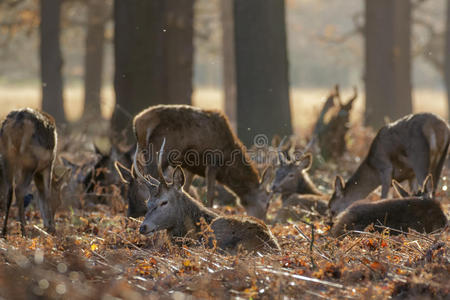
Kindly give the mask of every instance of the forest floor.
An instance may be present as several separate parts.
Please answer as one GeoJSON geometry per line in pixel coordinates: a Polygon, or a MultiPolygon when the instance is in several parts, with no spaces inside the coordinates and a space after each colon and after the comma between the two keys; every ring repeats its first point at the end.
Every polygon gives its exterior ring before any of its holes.
{"type": "MultiPolygon", "coordinates": [[[[171,242],[162,231],[147,237],[138,233],[141,219],[126,218],[126,204],[116,188],[107,202],[82,210],[71,209],[58,211],[56,215],[57,231],[54,236],[43,232],[38,210],[27,209],[27,237],[20,236],[20,226],[16,219],[18,209],[13,206],[7,239],[0,239],[0,299],[178,299],[207,298],[284,299],[288,298],[315,299],[369,298],[374,299],[448,299],[450,292],[450,233],[448,228],[442,232],[427,235],[412,231],[407,235],[394,235],[386,231],[378,234],[369,228],[363,233],[338,239],[330,237],[326,218],[305,217],[302,221],[270,226],[281,247],[282,251],[264,255],[244,253],[234,256],[223,255],[202,245],[178,245],[171,242]]],[[[354,125],[351,129],[348,140],[351,150],[337,163],[320,164],[312,175],[313,180],[325,190],[329,190],[335,174],[347,176],[357,165],[360,158],[366,151],[373,132],[354,125]]],[[[450,201],[448,190],[450,183],[450,172],[448,162],[439,184],[438,197],[448,217],[450,213],[450,201]]],[[[269,221],[275,215],[280,203],[276,201],[269,207],[269,221]]],[[[217,207],[225,214],[234,213],[237,209],[233,207],[217,207]]]]}

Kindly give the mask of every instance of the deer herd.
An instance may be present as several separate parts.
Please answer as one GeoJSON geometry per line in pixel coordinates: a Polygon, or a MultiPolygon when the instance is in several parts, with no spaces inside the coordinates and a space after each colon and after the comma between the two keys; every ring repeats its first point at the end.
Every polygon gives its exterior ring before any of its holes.
{"type": "MultiPolygon", "coordinates": [[[[274,196],[280,195],[282,206],[271,221],[283,222],[300,217],[328,216],[331,221],[330,236],[338,237],[363,231],[370,225],[379,230],[388,228],[393,233],[407,233],[408,229],[429,233],[446,228],[448,221],[435,194],[447,155],[450,138],[449,125],[441,118],[430,113],[421,113],[406,116],[381,128],[374,139],[367,155],[353,174],[344,182],[342,177],[336,176],[333,193],[327,194],[319,191],[308,174],[314,160],[310,152],[294,159],[287,151],[283,151],[284,140],[277,145],[277,163],[268,163],[263,170],[251,159],[248,151],[234,133],[225,115],[220,112],[183,105],[157,105],[144,110],[134,117],[133,124],[136,144],[127,154],[127,159],[114,160],[108,168],[111,174],[118,175],[128,208],[127,215],[131,217],[144,217],[139,232],[145,236],[165,229],[169,237],[200,240],[207,246],[229,253],[235,253],[241,250],[264,252],[280,250],[279,244],[266,224],[267,210],[274,196]],[[213,208],[213,201],[220,201],[222,193],[237,200],[246,211],[246,215],[225,215],[213,208]],[[192,180],[196,175],[204,178],[206,189],[205,204],[199,197],[192,180]],[[381,200],[368,200],[367,196],[381,185],[381,200]],[[400,185],[401,181],[409,181],[409,192],[400,185]],[[389,190],[392,185],[396,195],[389,197],[389,190]]],[[[62,182],[73,180],[76,164],[57,174],[57,135],[55,122],[49,114],[29,108],[11,111],[2,122],[0,133],[1,175],[1,201],[4,214],[2,236],[6,237],[11,204],[16,199],[22,235],[26,235],[25,226],[24,201],[32,181],[38,193],[37,202],[45,229],[50,233],[55,233],[55,212],[65,196],[61,192],[62,182]]]]}

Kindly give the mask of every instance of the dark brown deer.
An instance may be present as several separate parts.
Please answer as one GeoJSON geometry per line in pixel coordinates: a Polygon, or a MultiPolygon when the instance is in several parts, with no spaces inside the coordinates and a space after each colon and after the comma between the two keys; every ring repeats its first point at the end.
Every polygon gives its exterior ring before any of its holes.
{"type": "Polygon", "coordinates": [[[22,235],[25,235],[24,198],[27,189],[33,179],[39,193],[38,203],[45,228],[50,232],[55,232],[54,214],[59,197],[54,197],[52,190],[53,176],[53,165],[56,152],[57,136],[55,123],[53,118],[49,115],[29,108],[11,111],[1,125],[0,136],[0,152],[2,155],[2,167],[4,175],[5,184],[6,206],[2,233],[4,237],[7,233],[7,224],[10,207],[12,202],[14,193],[19,210],[19,216],[22,235]]]}
{"type": "MultiPolygon", "coordinates": [[[[220,249],[233,253],[240,248],[250,251],[261,251],[279,249],[278,243],[264,223],[256,218],[246,216],[234,217],[227,217],[219,215],[204,206],[184,191],[185,177],[181,167],[177,166],[173,172],[172,183],[167,183],[161,171],[159,174],[159,180],[147,174],[147,178],[139,176],[146,184],[152,197],[147,203],[148,208],[145,219],[141,225],[140,230],[140,234],[148,234],[165,229],[170,237],[184,237],[189,236],[196,237],[202,230],[202,220],[209,225],[220,249]]],[[[161,149],[158,162],[161,162],[163,150],[161,149]]]]}
{"type": "MultiPolygon", "coordinates": [[[[409,196],[405,198],[390,199],[386,199],[374,202],[363,200],[358,201],[349,206],[347,209],[337,216],[336,221],[331,230],[331,235],[336,237],[344,234],[346,230],[354,230],[361,231],[371,224],[378,225],[383,225],[387,227],[402,231],[406,231],[410,228],[420,232],[430,233],[446,226],[448,221],[441,208],[440,203],[433,198],[433,191],[434,191],[431,174],[425,180],[419,196],[409,196]]],[[[398,233],[396,230],[391,233],[398,233]]]]}
{"type": "MultiPolygon", "coordinates": [[[[114,165],[116,170],[120,177],[122,182],[127,185],[127,192],[126,197],[128,205],[127,216],[137,218],[145,215],[147,211],[146,203],[150,198],[150,194],[144,180],[137,176],[133,165],[132,165],[130,170],[118,161],[116,161],[114,165]]],[[[190,196],[196,199],[198,198],[198,194],[193,186],[190,186],[188,192],[190,196]]]]}
{"type": "MultiPolygon", "coordinates": [[[[267,188],[270,177],[270,172],[264,172],[261,180],[255,167],[247,155],[246,149],[232,131],[225,115],[218,111],[206,110],[184,105],[158,105],[147,109],[138,114],[134,119],[134,129],[137,140],[137,146],[136,155],[141,151],[148,151],[147,159],[155,156],[155,148],[159,149],[165,137],[168,150],[170,149],[163,159],[163,170],[170,163],[174,165],[179,165],[190,172],[205,177],[207,184],[207,205],[211,208],[214,192],[214,185],[216,180],[230,188],[240,199],[241,204],[245,207],[248,215],[264,219],[271,195],[267,188]]],[[[157,170],[155,162],[149,162],[146,169],[150,175],[156,176],[157,170]]]]}
{"type": "Polygon", "coordinates": [[[297,161],[293,160],[289,161],[285,158],[283,153],[279,152],[279,158],[280,164],[276,171],[274,180],[272,186],[272,192],[281,194],[283,201],[293,194],[306,194],[323,196],[323,194],[319,191],[310,178],[307,172],[310,168],[312,163],[312,155],[309,153],[303,156],[297,161]]]}
{"type": "Polygon", "coordinates": [[[442,118],[430,113],[420,113],[406,116],[380,129],[373,141],[367,156],[355,172],[344,185],[341,177],[335,182],[340,187],[331,197],[329,204],[332,216],[336,215],[355,201],[363,199],[378,186],[382,186],[381,198],[387,198],[392,179],[399,181],[416,179],[419,186],[421,186],[429,172],[435,179],[435,190],[438,184],[449,146],[450,132],[448,124],[442,118]]]}
{"type": "Polygon", "coordinates": [[[279,222],[284,222],[289,219],[296,220],[300,218],[309,212],[313,211],[325,216],[328,209],[328,203],[329,195],[324,195],[319,191],[310,178],[307,172],[310,168],[312,163],[312,155],[308,153],[302,156],[299,160],[287,159],[284,153],[279,148],[278,152],[280,164],[275,174],[275,178],[272,185],[272,192],[281,194],[282,203],[283,207],[279,210],[275,219],[279,222]]]}

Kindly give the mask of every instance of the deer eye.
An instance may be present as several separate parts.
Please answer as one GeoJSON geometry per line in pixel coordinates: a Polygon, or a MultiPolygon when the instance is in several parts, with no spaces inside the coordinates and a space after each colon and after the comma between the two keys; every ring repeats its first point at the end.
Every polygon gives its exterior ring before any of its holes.
{"type": "Polygon", "coordinates": [[[168,204],[168,201],[165,201],[161,203],[160,206],[161,207],[162,207],[168,204]]]}
{"type": "Polygon", "coordinates": [[[294,177],[294,173],[290,173],[288,176],[289,178],[293,178],[294,177]]]}

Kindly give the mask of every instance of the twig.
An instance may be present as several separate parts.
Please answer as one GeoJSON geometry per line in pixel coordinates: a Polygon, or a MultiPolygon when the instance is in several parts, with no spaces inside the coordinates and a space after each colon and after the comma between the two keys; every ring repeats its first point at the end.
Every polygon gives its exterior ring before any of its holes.
{"type": "Polygon", "coordinates": [[[288,272],[282,271],[273,270],[266,267],[257,267],[262,271],[278,275],[282,275],[301,280],[311,282],[313,282],[333,287],[341,289],[345,288],[344,287],[343,285],[339,284],[314,278],[304,276],[296,274],[292,274],[288,272]]]}
{"type": "Polygon", "coordinates": [[[311,239],[309,239],[295,224],[294,227],[309,243],[313,245],[311,246],[317,251],[320,256],[330,262],[333,262],[333,260],[327,256],[319,249],[316,246],[311,243],[311,239]]]}
{"type": "Polygon", "coordinates": [[[47,236],[50,236],[50,234],[45,231],[37,226],[38,225],[34,225],[32,226],[40,232],[47,236]]]}

